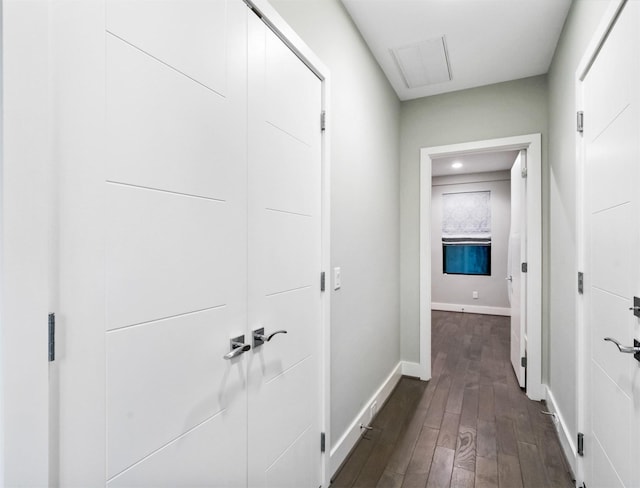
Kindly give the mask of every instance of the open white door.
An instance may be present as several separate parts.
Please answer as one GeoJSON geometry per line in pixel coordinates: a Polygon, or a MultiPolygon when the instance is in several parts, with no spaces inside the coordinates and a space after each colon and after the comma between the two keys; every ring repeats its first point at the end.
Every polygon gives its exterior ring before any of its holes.
{"type": "Polygon", "coordinates": [[[613,338],[625,346],[634,346],[634,340],[640,339],[640,322],[634,310],[634,297],[640,296],[640,194],[638,190],[640,181],[640,3],[628,1],[624,6],[594,55],[587,60],[587,67],[581,83],[584,120],[582,143],[584,179],[583,185],[584,231],[580,237],[584,252],[584,286],[583,309],[585,341],[583,375],[583,390],[584,417],[582,421],[584,440],[582,467],[585,483],[589,488],[640,487],[638,464],[640,458],[640,363],[632,353],[622,351],[604,338],[613,338]]]}
{"type": "Polygon", "coordinates": [[[521,150],[511,169],[511,220],[508,249],[507,282],[511,311],[510,359],[520,387],[525,387],[526,379],[526,371],[523,360],[526,356],[526,273],[522,272],[522,263],[526,261],[526,176],[526,150],[521,150]]]}

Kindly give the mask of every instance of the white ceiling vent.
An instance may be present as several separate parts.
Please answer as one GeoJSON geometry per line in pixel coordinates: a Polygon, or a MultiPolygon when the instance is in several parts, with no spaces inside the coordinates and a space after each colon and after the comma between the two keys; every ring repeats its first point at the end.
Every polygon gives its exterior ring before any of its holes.
{"type": "Polygon", "coordinates": [[[395,48],[391,50],[408,88],[414,88],[449,81],[452,79],[448,56],[444,37],[436,38],[401,47],[395,48]]]}

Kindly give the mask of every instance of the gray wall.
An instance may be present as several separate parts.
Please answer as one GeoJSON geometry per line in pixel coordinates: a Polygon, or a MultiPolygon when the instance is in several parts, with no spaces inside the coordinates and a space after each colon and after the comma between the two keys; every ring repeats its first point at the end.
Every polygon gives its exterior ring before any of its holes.
{"type": "Polygon", "coordinates": [[[576,228],[576,199],[575,72],[589,41],[609,3],[603,0],[574,1],[565,24],[548,76],[549,92],[549,130],[552,135],[548,147],[550,174],[550,282],[549,305],[550,320],[548,384],[573,438],[576,434],[576,347],[564,347],[576,343],[576,228]]]}
{"type": "Polygon", "coordinates": [[[351,422],[400,360],[399,299],[399,129],[400,102],[339,0],[271,0],[272,5],[329,68],[332,78],[329,120],[332,133],[331,164],[331,266],[340,266],[342,271],[342,289],[332,293],[331,330],[332,371],[331,376],[331,426],[332,444],[343,434],[351,422]]]}
{"type": "MultiPolygon", "coordinates": [[[[543,187],[548,188],[548,172],[545,167],[546,159],[547,109],[547,90],[546,75],[403,102],[401,112],[401,321],[402,334],[401,343],[402,358],[406,361],[419,362],[419,174],[420,148],[542,132],[543,148],[543,187]]],[[[547,192],[543,189],[543,216],[548,213],[547,192]]],[[[543,249],[543,271],[549,254],[543,249]]],[[[545,312],[547,301],[543,295],[543,317],[547,317],[545,312]]],[[[543,325],[543,335],[549,328],[545,318],[543,325]]],[[[543,228],[543,241],[547,235],[547,230],[543,228]]]]}
{"type": "Polygon", "coordinates": [[[511,184],[509,171],[502,172],[435,177],[432,180],[432,302],[461,305],[510,308],[506,285],[508,248],[511,211],[510,200],[511,184]],[[491,258],[491,276],[444,275],[442,265],[442,193],[471,192],[472,191],[491,191],[491,219],[492,235],[491,258]],[[479,299],[472,299],[472,291],[478,291],[479,299]]]}

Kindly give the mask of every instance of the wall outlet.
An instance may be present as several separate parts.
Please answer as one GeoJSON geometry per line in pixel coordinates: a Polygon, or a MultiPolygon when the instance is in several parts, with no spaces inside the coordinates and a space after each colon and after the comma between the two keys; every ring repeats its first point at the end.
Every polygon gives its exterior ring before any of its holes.
{"type": "Polygon", "coordinates": [[[479,297],[478,291],[473,291],[472,294],[472,298],[474,299],[478,299],[479,297]]]}
{"type": "Polygon", "coordinates": [[[375,415],[377,411],[377,400],[370,405],[370,416],[369,421],[371,422],[375,416],[375,415]]]}

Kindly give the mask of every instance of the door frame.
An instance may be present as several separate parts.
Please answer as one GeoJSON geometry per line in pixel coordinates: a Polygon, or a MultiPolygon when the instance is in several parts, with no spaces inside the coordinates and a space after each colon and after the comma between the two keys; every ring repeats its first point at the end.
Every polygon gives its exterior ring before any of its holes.
{"type": "MultiPolygon", "coordinates": [[[[322,85],[322,110],[326,116],[321,138],[321,162],[322,166],[321,183],[321,268],[328,275],[330,268],[330,152],[331,145],[330,72],[326,66],[286,22],[267,0],[243,0],[250,8],[257,12],[263,21],[300,59],[320,80],[322,85]]],[[[330,419],[331,411],[330,383],[331,373],[330,300],[331,294],[327,286],[321,297],[321,331],[322,343],[320,347],[321,371],[320,386],[320,427],[325,436],[325,450],[321,454],[321,479],[322,487],[328,487],[331,479],[330,453],[332,442],[330,429],[331,423],[330,419]]],[[[320,126],[320,113],[318,121],[320,126]]]]}
{"type": "Polygon", "coordinates": [[[437,157],[450,157],[481,152],[490,152],[527,149],[527,175],[528,183],[526,199],[527,205],[527,260],[528,264],[526,297],[527,301],[526,317],[528,326],[527,343],[527,380],[526,393],[531,400],[540,400],[544,398],[544,390],[542,382],[542,205],[542,158],[541,133],[439,146],[421,148],[420,155],[420,337],[420,378],[428,381],[431,377],[431,238],[432,160],[437,157]]]}
{"type": "MultiPolygon", "coordinates": [[[[577,389],[575,400],[575,405],[577,416],[576,432],[586,432],[588,401],[587,382],[588,350],[586,324],[586,315],[584,295],[579,294],[576,288],[576,311],[575,332],[577,347],[576,375],[577,389]]],[[[589,71],[617,18],[622,9],[628,0],[613,0],[610,4],[593,34],[585,50],[576,70],[574,84],[576,113],[584,109],[584,87],[583,83],[589,71]]],[[[585,202],[585,161],[584,140],[581,133],[576,130],[575,137],[576,159],[576,223],[577,248],[575,265],[576,272],[585,270],[586,260],[586,226],[585,221],[587,212],[585,202]]],[[[585,462],[581,456],[572,456],[575,461],[574,466],[577,486],[584,482],[585,462]]],[[[577,448],[573,441],[575,435],[569,438],[571,453],[575,453],[577,448]]]]}

